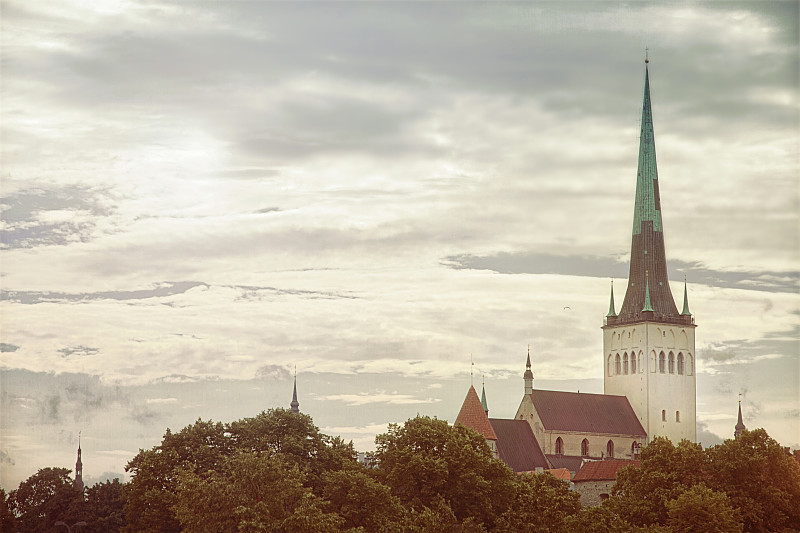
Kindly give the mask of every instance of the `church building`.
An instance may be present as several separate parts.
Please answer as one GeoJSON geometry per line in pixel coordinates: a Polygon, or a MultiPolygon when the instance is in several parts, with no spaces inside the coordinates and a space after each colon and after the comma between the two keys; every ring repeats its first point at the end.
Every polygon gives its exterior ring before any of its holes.
{"type": "Polygon", "coordinates": [[[616,312],[612,284],[609,309],[604,321],[602,365],[604,380],[604,395],[534,389],[529,348],[524,376],[524,394],[513,420],[488,419],[488,407],[484,415],[475,390],[472,386],[455,423],[474,428],[484,435],[495,453],[517,472],[534,470],[566,468],[574,475],[588,461],[616,459],[630,461],[638,460],[640,447],[658,436],[666,437],[676,444],[683,439],[696,441],[695,321],[689,310],[685,279],[683,308],[679,313],[673,298],[668,279],[651,107],[648,62],[646,58],[644,91],[633,220],[630,269],[624,300],[620,312],[616,312]],[[515,463],[527,465],[525,469],[514,466],[503,454],[503,450],[527,450],[533,459],[515,463]],[[531,431],[519,431],[518,423],[523,423],[531,431]],[[513,427],[514,431],[496,431],[503,426],[513,427]]]}

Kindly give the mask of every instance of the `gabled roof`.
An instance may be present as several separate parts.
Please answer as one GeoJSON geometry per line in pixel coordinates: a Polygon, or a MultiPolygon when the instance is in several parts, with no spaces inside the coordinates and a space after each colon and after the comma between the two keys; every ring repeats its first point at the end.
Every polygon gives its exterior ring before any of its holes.
{"type": "Polygon", "coordinates": [[[618,470],[626,466],[632,466],[639,467],[641,461],[637,460],[628,460],[610,459],[612,460],[592,461],[586,462],[576,474],[572,480],[573,482],[590,481],[615,480],[617,475],[618,470]]]}
{"type": "Polygon", "coordinates": [[[547,454],[546,457],[554,469],[566,468],[568,470],[573,473],[577,473],[581,466],[585,458],[580,456],[574,456],[555,454],[547,454]]]}
{"type": "Polygon", "coordinates": [[[470,386],[469,390],[454,424],[460,424],[476,431],[482,435],[488,440],[497,440],[497,437],[490,423],[487,415],[473,386],[470,386]]]}
{"type": "Polygon", "coordinates": [[[535,437],[528,422],[523,420],[507,419],[488,419],[497,437],[497,448],[500,458],[515,472],[525,472],[534,471],[538,468],[548,469],[550,466],[535,437]]]}
{"type": "Polygon", "coordinates": [[[598,434],[631,435],[644,438],[646,433],[626,397],[622,396],[541,390],[533,390],[530,397],[546,431],[571,431],[598,434]]]}
{"type": "Polygon", "coordinates": [[[569,481],[571,480],[571,472],[566,468],[553,468],[546,471],[558,479],[569,481]]]}

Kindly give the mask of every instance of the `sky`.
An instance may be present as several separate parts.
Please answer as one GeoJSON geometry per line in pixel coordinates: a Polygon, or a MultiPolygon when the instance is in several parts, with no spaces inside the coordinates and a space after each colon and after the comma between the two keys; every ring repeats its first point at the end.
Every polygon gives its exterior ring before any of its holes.
{"type": "Polygon", "coordinates": [[[680,307],[686,276],[690,308],[696,319],[698,440],[709,446],[732,436],[740,392],[745,425],[763,428],[785,446],[800,447],[800,279],[798,3],[312,2],[152,2],[133,0],[2,1],[0,241],[0,485],[8,491],[44,466],[73,467],[80,432],[86,483],[121,476],[132,456],[199,418],[229,422],[290,403],[295,366],[300,407],[324,433],[351,439],[360,452],[374,449],[374,435],[419,413],[453,421],[471,383],[485,386],[491,417],[513,418],[522,396],[525,357],[530,344],[536,388],[602,393],[602,319],[608,309],[610,280],[616,281],[618,304],[627,278],[644,75],[647,48],[666,248],[672,291],[680,307]]]}

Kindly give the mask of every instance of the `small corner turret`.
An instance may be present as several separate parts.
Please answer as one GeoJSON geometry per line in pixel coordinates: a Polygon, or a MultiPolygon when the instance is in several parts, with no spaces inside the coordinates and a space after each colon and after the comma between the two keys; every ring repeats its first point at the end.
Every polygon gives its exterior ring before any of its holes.
{"type": "Polygon", "coordinates": [[[526,364],[526,370],[523,376],[524,378],[525,395],[530,395],[533,391],[533,383],[534,377],[531,369],[530,348],[530,344],[528,347],[528,352],[526,364]]]}

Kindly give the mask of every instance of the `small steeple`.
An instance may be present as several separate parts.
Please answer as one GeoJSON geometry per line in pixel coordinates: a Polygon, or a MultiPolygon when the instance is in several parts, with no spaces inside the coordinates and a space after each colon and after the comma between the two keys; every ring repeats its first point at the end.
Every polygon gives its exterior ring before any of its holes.
{"type": "Polygon", "coordinates": [[[681,312],[682,317],[683,316],[690,316],[691,314],[689,310],[688,303],[687,284],[686,280],[686,276],[685,275],[684,292],[684,299],[683,308],[681,312]]]}
{"type": "Polygon", "coordinates": [[[652,312],[654,311],[651,305],[650,297],[649,282],[649,275],[646,271],[646,278],[645,299],[644,304],[642,309],[642,313],[648,311],[652,312]]]}
{"type": "Polygon", "coordinates": [[[523,377],[524,377],[525,395],[529,395],[532,394],[533,388],[533,383],[534,377],[531,368],[530,349],[530,345],[528,345],[528,352],[526,364],[526,370],[523,377]]]}
{"type": "Polygon", "coordinates": [[[482,386],[481,403],[485,413],[488,415],[489,410],[485,392],[485,378],[482,378],[482,386]]]}
{"type": "Polygon", "coordinates": [[[293,392],[292,402],[291,400],[290,407],[292,412],[299,413],[299,403],[297,399],[296,380],[296,364],[295,366],[293,392]]]}
{"type": "Polygon", "coordinates": [[[735,438],[738,438],[743,430],[747,429],[746,428],[743,422],[742,416],[741,405],[741,393],[738,395],[740,396],[738,410],[738,420],[736,425],[734,434],[735,438]]]}
{"type": "Polygon", "coordinates": [[[616,317],[617,315],[615,309],[614,297],[613,288],[613,279],[611,282],[611,287],[610,302],[609,311],[606,317],[616,317]]]}
{"type": "Polygon", "coordinates": [[[77,459],[76,463],[75,476],[74,487],[82,493],[84,489],[84,484],[82,478],[82,468],[81,449],[80,440],[81,432],[79,432],[79,444],[77,452],[77,459]]]}

